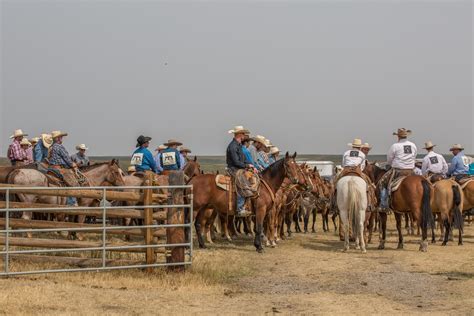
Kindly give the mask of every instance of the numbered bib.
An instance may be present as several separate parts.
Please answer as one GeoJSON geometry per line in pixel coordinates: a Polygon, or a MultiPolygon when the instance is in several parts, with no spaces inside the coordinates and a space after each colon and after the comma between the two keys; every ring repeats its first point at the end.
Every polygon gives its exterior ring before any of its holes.
{"type": "Polygon", "coordinates": [[[173,152],[165,152],[161,154],[163,155],[162,156],[163,166],[171,166],[176,164],[176,154],[173,152]]]}
{"type": "Polygon", "coordinates": [[[439,157],[434,156],[432,157],[429,158],[429,159],[432,165],[433,164],[437,164],[439,163],[438,158],[439,157]]]}
{"type": "Polygon", "coordinates": [[[406,145],[402,147],[404,148],[404,153],[407,154],[412,154],[412,147],[410,145],[406,145]]]}
{"type": "Polygon", "coordinates": [[[359,151],[350,151],[350,157],[359,157],[359,151]]]}
{"type": "Polygon", "coordinates": [[[143,153],[136,153],[132,156],[130,164],[136,166],[141,166],[143,161],[143,153]]]}

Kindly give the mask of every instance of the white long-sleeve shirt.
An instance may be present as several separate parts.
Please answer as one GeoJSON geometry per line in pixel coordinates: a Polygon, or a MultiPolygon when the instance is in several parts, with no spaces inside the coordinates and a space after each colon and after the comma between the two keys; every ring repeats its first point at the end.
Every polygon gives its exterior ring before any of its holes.
{"type": "Polygon", "coordinates": [[[413,170],[415,167],[415,162],[417,154],[417,148],[415,144],[411,142],[406,139],[403,139],[398,142],[392,145],[389,150],[387,157],[387,163],[393,168],[402,169],[409,170],[407,169],[413,170]]]}
{"type": "Polygon", "coordinates": [[[346,151],[343,156],[342,166],[345,167],[354,167],[361,166],[362,171],[365,166],[364,162],[366,158],[365,154],[361,151],[356,149],[353,149],[346,151]]]}
{"type": "Polygon", "coordinates": [[[429,173],[429,172],[437,174],[441,174],[445,175],[446,174],[448,170],[448,166],[443,156],[434,152],[435,151],[431,151],[424,157],[422,165],[422,171],[423,175],[425,175],[429,173]]]}

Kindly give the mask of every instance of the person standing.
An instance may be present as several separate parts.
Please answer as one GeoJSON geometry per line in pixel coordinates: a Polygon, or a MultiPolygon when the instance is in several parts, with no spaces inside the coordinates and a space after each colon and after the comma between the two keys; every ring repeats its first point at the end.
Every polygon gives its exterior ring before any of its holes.
{"type": "Polygon", "coordinates": [[[26,152],[23,150],[20,144],[23,138],[29,134],[24,133],[21,129],[16,129],[11,137],[10,135],[10,139],[13,139],[13,141],[10,145],[8,149],[7,155],[9,160],[10,160],[12,166],[16,166],[18,162],[19,163],[24,163],[25,160],[27,160],[26,152]]]}

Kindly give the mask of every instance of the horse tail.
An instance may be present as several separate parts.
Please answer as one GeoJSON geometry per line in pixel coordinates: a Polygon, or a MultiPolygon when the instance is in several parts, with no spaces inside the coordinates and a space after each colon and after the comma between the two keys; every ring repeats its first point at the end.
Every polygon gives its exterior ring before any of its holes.
{"type": "Polygon", "coordinates": [[[431,190],[430,185],[427,180],[423,179],[422,182],[423,191],[422,202],[422,212],[421,225],[422,229],[433,228],[434,228],[434,221],[433,214],[431,208],[430,202],[431,194],[431,190]]]}
{"type": "Polygon", "coordinates": [[[454,185],[452,186],[453,192],[453,226],[459,230],[461,234],[463,231],[463,219],[460,207],[461,201],[461,193],[458,185],[454,185]]]}
{"type": "Polygon", "coordinates": [[[354,236],[359,236],[360,232],[359,226],[358,224],[360,220],[360,216],[359,211],[361,207],[361,201],[362,197],[357,187],[357,184],[354,179],[350,179],[348,183],[348,199],[349,197],[348,206],[349,220],[349,224],[352,228],[354,236]]]}

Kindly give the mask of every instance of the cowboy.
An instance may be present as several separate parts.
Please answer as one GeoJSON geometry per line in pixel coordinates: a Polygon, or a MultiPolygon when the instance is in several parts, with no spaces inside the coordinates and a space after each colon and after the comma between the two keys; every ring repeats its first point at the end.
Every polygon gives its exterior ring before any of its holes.
{"type": "Polygon", "coordinates": [[[422,168],[423,160],[416,159],[415,163],[414,174],[417,175],[421,176],[423,175],[422,170],[422,168]]]}
{"type": "Polygon", "coordinates": [[[152,138],[146,136],[140,135],[137,139],[136,149],[133,154],[131,160],[131,165],[135,166],[137,172],[143,172],[150,171],[155,173],[159,173],[158,172],[157,166],[152,154],[148,149],[150,142],[152,138]]]}
{"type": "MultiPolygon", "coordinates": [[[[257,145],[253,138],[249,138],[249,139],[251,142],[248,146],[247,148],[250,153],[252,159],[250,160],[252,161],[254,166],[257,166],[258,155],[256,145],[257,145]]],[[[251,137],[248,135],[247,135],[247,136],[251,137]]]]}
{"type": "Polygon", "coordinates": [[[9,138],[14,140],[13,141],[11,145],[9,146],[7,155],[10,161],[12,166],[18,165],[17,164],[17,162],[22,162],[26,160],[27,159],[26,154],[26,153],[21,147],[20,143],[24,137],[28,135],[29,134],[22,133],[24,132],[20,129],[14,131],[14,134],[9,138]]]}
{"type": "Polygon", "coordinates": [[[372,147],[369,143],[365,143],[361,146],[360,151],[364,154],[366,158],[363,162],[361,166],[361,167],[363,171],[369,162],[367,158],[372,147]]]}
{"type": "Polygon", "coordinates": [[[49,149],[51,146],[53,142],[52,138],[50,134],[41,134],[41,136],[39,140],[36,145],[35,145],[33,150],[34,152],[34,161],[38,163],[45,162],[47,159],[49,155],[49,149]]]}
{"type": "Polygon", "coordinates": [[[38,142],[40,138],[38,137],[34,137],[29,140],[31,144],[32,147],[34,147],[38,142]]]}
{"type": "Polygon", "coordinates": [[[423,159],[421,170],[422,175],[426,176],[437,175],[445,176],[448,170],[448,166],[444,157],[439,154],[434,152],[435,145],[430,141],[425,142],[424,148],[428,153],[423,159]]]}
{"type": "Polygon", "coordinates": [[[85,144],[81,144],[76,146],[77,153],[71,156],[71,158],[79,167],[88,166],[90,165],[90,161],[88,157],[87,157],[85,153],[88,149],[85,144]]]}
{"type": "Polygon", "coordinates": [[[164,150],[167,149],[167,146],[163,145],[160,145],[154,150],[158,153],[154,156],[154,160],[157,166],[158,172],[158,173],[162,173],[163,172],[163,168],[161,164],[161,155],[164,150]]]}
{"type": "Polygon", "coordinates": [[[272,164],[278,160],[280,151],[278,147],[274,146],[270,149],[270,154],[269,161],[270,159],[270,164],[272,164]]]}
{"type": "Polygon", "coordinates": [[[391,166],[391,170],[384,175],[380,182],[381,188],[380,193],[381,209],[388,209],[388,202],[389,194],[388,189],[390,186],[391,181],[401,176],[408,176],[414,174],[415,163],[417,152],[417,146],[406,138],[413,132],[404,128],[400,128],[392,134],[398,137],[398,142],[391,146],[387,155],[387,165],[391,166]]]}
{"type": "Polygon", "coordinates": [[[242,141],[242,150],[244,154],[246,161],[247,164],[255,165],[252,155],[249,149],[250,143],[250,139],[249,135],[246,134],[242,141]]]}
{"type": "Polygon", "coordinates": [[[167,143],[163,144],[168,147],[161,153],[160,161],[164,171],[176,170],[180,170],[181,168],[180,154],[177,148],[177,147],[182,145],[182,143],[174,139],[170,139],[167,143]]]}
{"type": "Polygon", "coordinates": [[[20,143],[22,149],[25,153],[26,159],[21,162],[20,164],[28,165],[34,162],[33,159],[33,155],[32,148],[31,144],[27,138],[23,138],[20,143]]]}
{"type": "MultiPolygon", "coordinates": [[[[245,138],[249,131],[242,126],[235,126],[235,128],[227,132],[234,135],[233,139],[228,146],[226,152],[226,161],[229,172],[233,175],[240,169],[253,168],[255,167],[247,161],[243,152],[242,147],[242,142],[245,138]]],[[[236,215],[239,217],[244,217],[250,215],[250,213],[244,208],[246,200],[245,198],[239,194],[239,190],[235,190],[237,191],[237,211],[236,215]]]]}
{"type": "Polygon", "coordinates": [[[448,169],[447,174],[449,177],[454,176],[457,182],[458,181],[465,177],[469,175],[469,164],[470,160],[464,153],[464,147],[460,144],[454,144],[450,149],[450,150],[454,156],[448,169]]]}
{"type": "Polygon", "coordinates": [[[253,142],[253,143],[257,152],[257,157],[255,161],[257,170],[261,172],[269,166],[268,156],[266,155],[265,150],[267,150],[266,145],[266,138],[260,135],[258,135],[252,138],[253,142]]]}
{"type": "Polygon", "coordinates": [[[184,168],[187,163],[190,159],[189,160],[188,154],[192,152],[191,150],[183,146],[182,145],[179,149],[180,154],[181,170],[184,170],[184,168]]]}
{"type": "Polygon", "coordinates": [[[365,154],[361,151],[362,146],[362,142],[361,139],[354,139],[354,141],[353,142],[348,144],[348,146],[351,146],[351,149],[346,151],[343,155],[342,166],[344,168],[355,168],[360,167],[361,172],[365,166],[365,165],[362,164],[365,162],[366,158],[365,154]]]}

